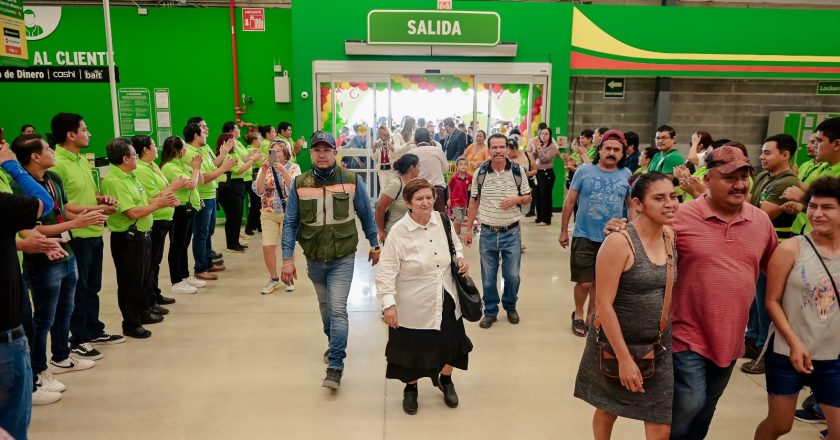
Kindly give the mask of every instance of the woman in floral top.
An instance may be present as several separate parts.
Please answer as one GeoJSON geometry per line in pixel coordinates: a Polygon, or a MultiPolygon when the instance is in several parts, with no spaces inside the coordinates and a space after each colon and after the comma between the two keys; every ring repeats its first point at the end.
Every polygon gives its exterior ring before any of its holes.
{"type": "MultiPolygon", "coordinates": [[[[289,145],[286,141],[278,139],[270,147],[270,157],[261,166],[259,172],[252,185],[254,192],[261,197],[260,219],[262,230],[262,245],[264,261],[269,272],[271,278],[261,292],[265,294],[271,293],[281,285],[276,266],[276,249],[281,240],[284,215],[285,202],[294,177],[301,174],[301,168],[296,164],[291,162],[291,154],[289,145]],[[276,163],[271,163],[271,156],[277,157],[276,163]],[[277,188],[280,184],[279,192],[277,188]]],[[[285,290],[290,291],[294,290],[294,285],[288,285],[285,290]]]]}

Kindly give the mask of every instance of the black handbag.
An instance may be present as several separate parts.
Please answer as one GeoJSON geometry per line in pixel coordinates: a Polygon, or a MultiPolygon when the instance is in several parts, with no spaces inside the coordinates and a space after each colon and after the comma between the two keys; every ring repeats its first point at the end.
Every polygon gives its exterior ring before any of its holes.
{"type": "MultiPolygon", "coordinates": [[[[673,242],[669,233],[662,231],[666,244],[667,261],[666,265],[667,275],[663,308],[659,324],[659,331],[657,340],[653,343],[641,344],[626,344],[629,353],[638,367],[643,378],[649,378],[653,376],[656,370],[655,359],[657,354],[665,350],[661,342],[662,336],[667,326],[672,292],[675,268],[673,256],[673,242]]],[[[599,370],[610,379],[620,379],[618,358],[612,346],[605,336],[601,336],[601,329],[600,320],[596,313],[593,324],[595,331],[595,341],[599,351],[599,370]]],[[[629,236],[625,229],[621,233],[630,241],[629,236]]]]}
{"type": "Polygon", "coordinates": [[[465,274],[460,274],[458,271],[455,248],[451,232],[450,220],[446,215],[440,214],[440,216],[448,241],[451,258],[450,267],[459,300],[462,315],[465,320],[472,322],[477,322],[483,317],[483,303],[481,295],[479,291],[471,277],[465,274]]]}

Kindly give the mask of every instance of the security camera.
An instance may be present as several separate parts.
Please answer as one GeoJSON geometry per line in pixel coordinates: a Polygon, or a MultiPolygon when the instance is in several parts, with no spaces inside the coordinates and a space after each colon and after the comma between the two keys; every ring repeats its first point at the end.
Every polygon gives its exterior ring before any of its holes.
{"type": "Polygon", "coordinates": [[[303,100],[308,99],[309,95],[308,92],[304,91],[300,95],[303,100]]]}

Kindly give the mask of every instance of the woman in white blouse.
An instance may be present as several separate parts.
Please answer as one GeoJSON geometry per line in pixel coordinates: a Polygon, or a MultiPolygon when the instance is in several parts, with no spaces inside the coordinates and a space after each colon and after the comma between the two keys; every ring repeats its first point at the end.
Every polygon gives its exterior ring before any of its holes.
{"type": "MultiPolygon", "coordinates": [[[[434,188],[425,179],[414,179],[406,184],[402,194],[410,212],[393,226],[385,243],[376,272],[377,295],[382,303],[385,323],[389,325],[389,339],[386,349],[387,366],[386,377],[403,381],[406,385],[404,390],[403,409],[408,414],[417,414],[417,380],[428,376],[443,392],[445,404],[451,408],[457,407],[458,399],[451,377],[454,368],[466,370],[468,366],[468,354],[472,349],[472,344],[465,332],[456,290],[450,268],[451,258],[446,232],[440,214],[434,210],[434,188]]],[[[467,274],[468,266],[462,255],[462,245],[450,223],[450,233],[453,238],[459,272],[467,274]]]]}

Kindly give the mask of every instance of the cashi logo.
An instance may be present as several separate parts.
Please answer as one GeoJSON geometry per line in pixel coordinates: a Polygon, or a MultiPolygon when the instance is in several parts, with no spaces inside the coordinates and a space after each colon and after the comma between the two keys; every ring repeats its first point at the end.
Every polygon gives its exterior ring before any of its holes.
{"type": "Polygon", "coordinates": [[[61,7],[49,6],[26,6],[24,12],[24,21],[26,28],[26,32],[27,40],[34,41],[44,39],[55,31],[59,24],[61,16],[61,7]]]}

